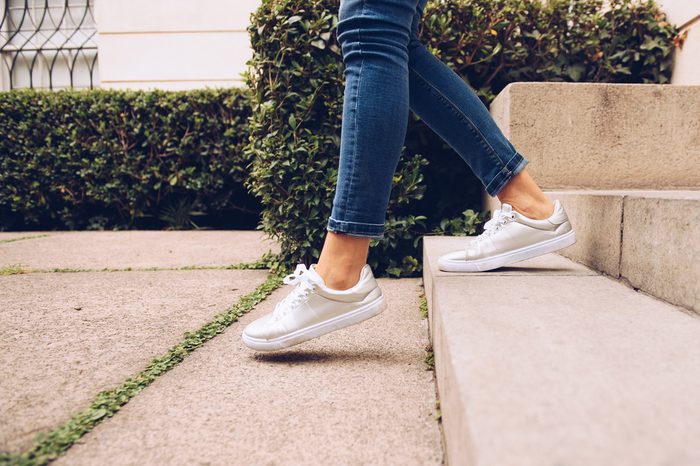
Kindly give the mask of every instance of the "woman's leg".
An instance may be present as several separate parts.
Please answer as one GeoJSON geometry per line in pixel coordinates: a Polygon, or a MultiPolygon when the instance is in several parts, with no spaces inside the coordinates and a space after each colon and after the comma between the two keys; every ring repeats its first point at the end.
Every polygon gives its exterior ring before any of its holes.
{"type": "MultiPolygon", "coordinates": [[[[369,266],[365,265],[369,240],[383,236],[385,217],[394,174],[404,141],[408,121],[409,103],[444,138],[453,145],[482,180],[490,193],[497,193],[517,179],[527,187],[528,181],[522,171],[526,162],[500,133],[483,106],[457,75],[446,73],[446,68],[413,40],[425,0],[342,0],[338,26],[338,38],[343,50],[346,74],[339,176],[325,243],[319,262],[308,269],[302,264],[283,281],[297,286],[268,314],[247,325],[241,338],[248,347],[261,351],[285,348],[373,317],[386,308],[386,302],[369,266]],[[409,48],[415,61],[411,66],[412,81],[409,81],[409,48]]],[[[439,261],[453,262],[461,268],[466,262],[463,257],[454,258],[442,256],[439,261]]],[[[558,224],[547,222],[559,232],[558,224]]],[[[517,218],[509,212],[507,218],[517,218]]]]}
{"type": "Polygon", "coordinates": [[[327,226],[328,234],[316,269],[330,287],[340,289],[349,288],[357,282],[362,267],[366,261],[369,239],[383,237],[385,217],[394,175],[405,139],[409,113],[408,47],[418,0],[341,0],[337,36],[342,49],[345,68],[345,84],[339,171],[332,211],[327,226]]]}
{"type": "MultiPolygon", "coordinates": [[[[494,212],[492,218],[485,226],[485,231],[475,239],[468,242],[465,248],[440,256],[437,261],[439,270],[457,272],[474,272],[490,270],[559,250],[575,243],[575,233],[560,201],[550,202],[524,168],[527,162],[502,133],[486,108],[469,86],[453,71],[429,52],[418,40],[418,19],[413,23],[409,52],[410,108],[460,155],[481,181],[489,194],[498,196],[504,204],[494,212]]],[[[419,0],[417,18],[421,15],[425,0],[419,0]]]]}
{"type": "Polygon", "coordinates": [[[550,217],[554,210],[554,204],[545,195],[540,188],[525,169],[512,178],[497,194],[497,196],[501,202],[510,204],[515,210],[532,219],[545,219],[550,217]]]}
{"type": "Polygon", "coordinates": [[[469,86],[453,71],[428,51],[418,38],[417,33],[426,0],[343,0],[339,16],[338,37],[342,47],[346,69],[346,80],[339,177],[326,239],[317,269],[331,287],[342,289],[349,288],[357,282],[361,268],[366,261],[369,238],[381,236],[393,176],[404,140],[409,107],[458,153],[482,182],[487,192],[512,205],[515,210],[533,219],[549,218],[555,208],[525,170],[527,162],[500,131],[487,109],[469,86]],[[407,37],[405,24],[410,24],[407,37]]]}
{"type": "Polygon", "coordinates": [[[350,235],[328,231],[325,239],[324,244],[316,269],[328,287],[338,290],[344,290],[352,287],[358,282],[361,270],[367,260],[370,238],[350,235]]]}
{"type": "Polygon", "coordinates": [[[386,309],[386,300],[366,260],[369,240],[383,236],[385,217],[394,174],[404,141],[409,115],[408,76],[408,46],[417,0],[341,0],[337,31],[345,65],[345,87],[338,180],[331,214],[327,227],[328,232],[319,262],[307,268],[302,263],[283,281],[296,287],[274,307],[273,311],[246,326],[242,336],[244,343],[255,350],[274,350],[288,347],[373,317],[386,309]]]}
{"type": "Polygon", "coordinates": [[[426,0],[420,0],[413,23],[409,45],[409,72],[410,108],[457,152],[482,182],[489,195],[500,197],[501,201],[510,203],[516,210],[532,218],[547,218],[552,213],[553,205],[525,170],[527,162],[501,132],[487,109],[469,86],[452,70],[432,54],[418,39],[418,27],[426,0]]]}

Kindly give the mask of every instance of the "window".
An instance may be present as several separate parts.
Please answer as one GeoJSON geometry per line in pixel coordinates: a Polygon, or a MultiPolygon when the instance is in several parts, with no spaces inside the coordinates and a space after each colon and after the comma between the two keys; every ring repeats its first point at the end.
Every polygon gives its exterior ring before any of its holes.
{"type": "Polygon", "coordinates": [[[97,31],[94,16],[94,0],[0,0],[3,11],[0,26],[0,90],[20,88],[92,88],[98,85],[97,66],[97,31]]]}

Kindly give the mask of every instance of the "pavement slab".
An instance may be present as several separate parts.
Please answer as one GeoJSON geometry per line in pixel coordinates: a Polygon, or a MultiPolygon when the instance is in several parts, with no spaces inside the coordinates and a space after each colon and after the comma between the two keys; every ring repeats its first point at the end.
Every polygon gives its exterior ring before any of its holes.
{"type": "MultiPolygon", "coordinates": [[[[199,270],[193,271],[53,273],[0,276],[0,404],[0,451],[16,451],[29,447],[36,433],[53,428],[87,406],[99,391],[110,389],[145,367],[151,360],[182,340],[184,332],[193,331],[236,302],[240,296],[251,291],[267,278],[267,270],[199,270]]],[[[66,236],[69,241],[76,241],[77,237],[66,236]]],[[[22,241],[8,244],[20,245],[22,241]]]]}
{"type": "Polygon", "coordinates": [[[268,239],[261,231],[220,231],[204,230],[200,231],[109,231],[53,232],[44,237],[27,240],[0,243],[0,267],[19,265],[25,268],[49,269],[58,268],[80,268],[93,269],[116,268],[141,268],[158,267],[169,268],[189,266],[222,266],[258,260],[268,250],[276,252],[280,249],[275,242],[268,239]]]}
{"type": "Polygon", "coordinates": [[[420,318],[419,310],[420,279],[379,279],[390,306],[384,313],[370,320],[287,350],[274,353],[256,353],[243,346],[239,335],[248,322],[272,310],[275,303],[291,290],[284,285],[225,332],[196,351],[181,364],[157,380],[118,412],[113,418],[99,425],[56,462],[60,465],[129,464],[169,465],[210,464],[384,464],[419,465],[442,464],[439,427],[435,419],[435,390],[431,371],[426,370],[424,359],[428,341],[427,320],[420,318]]]}

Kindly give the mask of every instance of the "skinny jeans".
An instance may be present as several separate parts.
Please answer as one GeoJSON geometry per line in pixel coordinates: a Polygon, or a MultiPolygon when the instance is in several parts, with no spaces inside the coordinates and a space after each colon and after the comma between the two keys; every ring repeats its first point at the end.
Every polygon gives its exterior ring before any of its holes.
{"type": "Polygon", "coordinates": [[[487,108],[463,79],[431,53],[418,39],[418,26],[427,0],[341,0],[336,31],[343,57],[345,81],[338,176],[331,214],[326,225],[328,231],[363,237],[380,238],[384,236],[386,214],[394,176],[405,139],[410,111],[412,111],[455,150],[482,183],[487,193],[494,196],[529,163],[505,137],[492,118],[487,108]]]}

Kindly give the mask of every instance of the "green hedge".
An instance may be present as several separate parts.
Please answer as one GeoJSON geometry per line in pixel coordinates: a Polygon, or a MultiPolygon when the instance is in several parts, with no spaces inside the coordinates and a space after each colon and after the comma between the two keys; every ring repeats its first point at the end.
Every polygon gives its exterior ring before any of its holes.
{"type": "Polygon", "coordinates": [[[249,160],[242,147],[248,141],[249,92],[237,89],[209,89],[182,92],[101,90],[61,91],[56,92],[25,90],[0,92],[0,229],[61,228],[97,228],[164,227],[181,228],[202,225],[233,227],[254,227],[259,218],[260,205],[243,186],[249,160]]]}
{"type": "MultiPolygon", "coordinates": [[[[343,65],[335,34],[339,0],[265,0],[252,18],[249,30],[254,53],[247,80],[251,90],[223,89],[177,92],[155,91],[13,91],[0,93],[0,229],[69,228],[253,227],[261,215],[260,228],[280,241],[284,263],[315,261],[319,255],[336,183],[342,109],[343,65]]],[[[421,29],[422,39],[430,49],[463,77],[487,104],[511,81],[669,82],[675,28],[667,23],[653,1],[612,0],[610,9],[603,9],[601,0],[553,1],[544,4],[538,0],[433,0],[427,5],[421,29]]],[[[409,275],[420,271],[420,234],[470,234],[476,232],[484,217],[471,210],[480,206],[481,186],[459,157],[419,120],[411,119],[405,149],[394,180],[384,239],[373,241],[369,261],[378,274],[409,275]]]]}
{"type": "MultiPolygon", "coordinates": [[[[249,27],[253,51],[247,81],[252,91],[251,143],[246,150],[253,167],[246,184],[263,204],[261,228],[282,244],[282,260],[288,263],[316,261],[322,244],[336,183],[342,109],[343,69],[341,54],[335,35],[339,0],[263,0],[249,27]]],[[[420,34],[425,44],[475,88],[486,104],[511,81],[669,82],[675,28],[667,23],[653,2],[611,0],[611,9],[604,9],[600,0],[552,1],[544,4],[539,0],[433,0],[426,8],[420,34]]],[[[420,271],[419,235],[435,233],[473,233],[483,219],[465,208],[480,206],[481,186],[462,161],[421,122],[414,118],[410,124],[404,154],[397,170],[387,217],[385,238],[373,240],[368,261],[379,274],[410,275],[420,271]]]]}
{"type": "Polygon", "coordinates": [[[435,54],[465,78],[487,104],[510,82],[527,81],[607,82],[618,83],[669,83],[671,75],[673,40],[678,31],[665,20],[654,1],[610,0],[610,9],[603,8],[602,0],[551,0],[545,3],[538,0],[442,0],[428,3],[421,31],[422,38],[435,54]]]}

